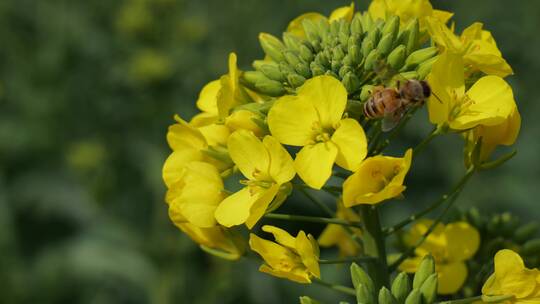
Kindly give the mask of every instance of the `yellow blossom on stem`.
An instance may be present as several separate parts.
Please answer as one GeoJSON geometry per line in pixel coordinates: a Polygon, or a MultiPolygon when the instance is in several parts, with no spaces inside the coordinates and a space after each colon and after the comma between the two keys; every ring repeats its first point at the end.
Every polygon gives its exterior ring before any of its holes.
{"type": "Polygon", "coordinates": [[[514,73],[511,68],[502,56],[492,35],[489,31],[483,30],[483,24],[477,22],[466,28],[459,37],[441,21],[434,18],[428,18],[428,30],[433,41],[444,51],[448,51],[462,56],[467,75],[479,71],[489,75],[495,75],[501,77],[505,77],[514,73]]]}
{"type": "Polygon", "coordinates": [[[362,204],[376,204],[385,200],[393,198],[401,194],[406,188],[403,184],[406,175],[410,168],[412,157],[412,150],[408,149],[403,158],[398,158],[379,155],[365,159],[357,170],[343,183],[343,202],[346,208],[362,204]]]}
{"type": "MultiPolygon", "coordinates": [[[[452,294],[457,292],[463,285],[468,275],[468,270],[465,262],[473,257],[479,248],[480,242],[480,236],[478,231],[472,226],[465,222],[455,222],[447,225],[438,222],[433,231],[422,244],[415,249],[416,256],[405,260],[399,267],[400,270],[412,273],[416,272],[424,256],[431,254],[435,262],[435,269],[438,275],[438,294],[452,294]]],[[[419,220],[411,229],[405,237],[405,243],[410,246],[415,246],[434,222],[431,220],[419,220]]]]}
{"type": "MultiPolygon", "coordinates": [[[[335,224],[329,224],[322,232],[318,239],[318,244],[322,247],[328,247],[337,246],[339,249],[340,256],[358,256],[361,252],[361,248],[359,244],[343,226],[335,224]]],[[[360,222],[360,217],[351,209],[345,208],[342,201],[338,201],[337,206],[336,218],[343,219],[353,222],[360,222]]],[[[350,228],[350,231],[358,237],[361,237],[362,233],[360,229],[356,228],[350,228]]]]}
{"type": "Polygon", "coordinates": [[[311,283],[311,277],[320,278],[320,271],[318,262],[319,256],[319,249],[315,240],[311,235],[306,235],[302,230],[297,234],[296,238],[292,236],[284,230],[273,226],[266,225],[262,227],[263,231],[273,234],[276,242],[269,241],[261,238],[254,234],[250,234],[249,244],[252,250],[256,252],[263,258],[265,263],[258,270],[280,278],[284,278],[301,283],[311,283]]]}
{"type": "Polygon", "coordinates": [[[453,15],[453,13],[441,10],[434,9],[429,0],[373,0],[368,9],[369,14],[371,15],[373,19],[381,19],[386,20],[387,16],[392,16],[396,15],[399,16],[402,24],[406,24],[417,17],[420,23],[420,28],[423,32],[426,26],[426,18],[432,17],[444,23],[446,23],[453,15]]]}
{"type": "Polygon", "coordinates": [[[530,269],[526,268],[522,259],[518,254],[511,250],[503,249],[496,253],[494,260],[495,271],[488,279],[485,283],[482,289],[482,294],[486,296],[502,296],[506,295],[514,297],[504,303],[527,304],[535,304],[540,303],[540,270],[536,269],[530,269]]]}
{"type": "Polygon", "coordinates": [[[193,241],[197,243],[204,249],[216,250],[220,251],[219,257],[231,260],[237,260],[244,254],[244,247],[243,242],[245,242],[241,237],[241,236],[230,230],[220,226],[216,226],[208,228],[202,228],[188,222],[179,209],[177,205],[171,205],[169,209],[169,216],[175,225],[192,239],[193,241]]]}
{"type": "Polygon", "coordinates": [[[298,174],[306,184],[315,189],[320,189],[330,177],[334,163],[350,171],[355,171],[367,154],[367,140],[363,128],[356,120],[343,117],[347,101],[347,92],[341,82],[330,76],[317,76],[305,82],[303,86],[299,88],[297,96],[287,95],[277,100],[268,115],[268,124],[271,134],[283,144],[303,147],[297,155],[294,164],[298,174]]]}
{"type": "Polygon", "coordinates": [[[469,90],[465,92],[463,59],[458,55],[445,51],[434,64],[428,79],[433,93],[428,102],[429,117],[431,122],[438,125],[448,127],[453,130],[465,130],[480,126],[495,126],[504,123],[512,114],[516,107],[512,90],[508,83],[500,77],[491,75],[480,78],[469,90]]]}
{"type": "MultiPolygon", "coordinates": [[[[295,175],[292,158],[276,139],[267,135],[262,142],[251,132],[246,130],[240,130],[233,133],[228,139],[228,150],[231,158],[246,179],[240,182],[245,185],[243,189],[227,197],[218,207],[215,212],[215,218],[222,225],[228,227],[245,223],[250,230],[264,214],[271,203],[281,190],[287,188],[287,184],[295,175]]],[[[283,200],[285,196],[279,196],[283,200]]]]}

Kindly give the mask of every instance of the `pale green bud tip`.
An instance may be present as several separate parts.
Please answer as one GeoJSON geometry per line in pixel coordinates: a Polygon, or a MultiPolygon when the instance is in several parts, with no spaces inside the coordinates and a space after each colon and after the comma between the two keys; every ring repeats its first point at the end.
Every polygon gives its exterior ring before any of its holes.
{"type": "Polygon", "coordinates": [[[522,251],[524,255],[536,255],[540,254],[540,239],[534,239],[526,242],[523,246],[523,247],[522,251]]]}
{"type": "Polygon", "coordinates": [[[388,56],[387,61],[390,66],[395,70],[399,70],[403,65],[405,61],[406,55],[406,47],[403,45],[398,45],[388,56]]]}
{"type": "Polygon", "coordinates": [[[422,296],[421,292],[417,289],[413,289],[412,291],[407,297],[405,301],[405,304],[421,304],[422,302],[422,296]]]}
{"type": "Polygon", "coordinates": [[[428,255],[423,258],[423,259],[414,277],[413,284],[413,288],[415,289],[419,289],[427,278],[433,274],[435,273],[435,264],[432,255],[428,255]]]}
{"type": "Polygon", "coordinates": [[[267,55],[275,61],[278,62],[284,60],[284,56],[283,56],[282,52],[285,48],[285,45],[277,38],[269,34],[265,33],[259,33],[259,39],[260,43],[266,55],[267,55]]]}
{"type": "Polygon", "coordinates": [[[374,289],[374,284],[372,280],[369,276],[358,264],[354,263],[353,263],[350,268],[352,281],[353,285],[357,290],[359,286],[364,286],[368,289],[369,293],[373,293],[374,289]]]}
{"type": "Polygon", "coordinates": [[[397,304],[397,301],[392,294],[386,287],[382,287],[379,292],[378,299],[378,304],[397,304]]]}
{"type": "Polygon", "coordinates": [[[410,292],[411,290],[411,283],[409,277],[406,273],[402,272],[403,273],[398,274],[394,280],[392,284],[391,289],[393,295],[397,300],[399,303],[403,303],[410,292]]]}
{"type": "Polygon", "coordinates": [[[420,289],[422,296],[423,299],[425,304],[430,304],[435,302],[437,294],[438,282],[438,277],[437,273],[433,273],[425,280],[420,289]]]}
{"type": "Polygon", "coordinates": [[[319,304],[321,303],[317,301],[312,299],[311,298],[306,296],[303,296],[299,298],[300,300],[300,304],[319,304]]]}
{"type": "Polygon", "coordinates": [[[528,239],[534,235],[538,230],[540,225],[536,222],[532,222],[527,224],[526,224],[519,227],[516,231],[514,236],[517,241],[522,242],[528,239]]]}

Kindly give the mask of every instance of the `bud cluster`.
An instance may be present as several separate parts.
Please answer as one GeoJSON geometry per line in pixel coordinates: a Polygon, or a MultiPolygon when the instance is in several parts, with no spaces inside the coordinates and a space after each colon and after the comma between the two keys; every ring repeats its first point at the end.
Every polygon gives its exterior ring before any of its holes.
{"type": "Polygon", "coordinates": [[[326,19],[316,20],[304,19],[302,23],[305,37],[301,37],[288,32],[284,32],[282,41],[269,34],[261,34],[259,39],[267,58],[253,62],[255,71],[248,71],[243,74],[243,83],[251,89],[268,96],[279,96],[293,92],[308,79],[320,75],[330,75],[340,80],[347,90],[350,99],[360,100],[363,86],[371,86],[376,83],[386,82],[399,73],[405,78],[424,79],[429,73],[438,53],[437,47],[422,47],[425,34],[420,32],[418,19],[414,19],[404,26],[400,26],[400,18],[396,16],[383,20],[374,21],[368,13],[357,13],[350,22],[343,18],[330,22],[326,19]]]}

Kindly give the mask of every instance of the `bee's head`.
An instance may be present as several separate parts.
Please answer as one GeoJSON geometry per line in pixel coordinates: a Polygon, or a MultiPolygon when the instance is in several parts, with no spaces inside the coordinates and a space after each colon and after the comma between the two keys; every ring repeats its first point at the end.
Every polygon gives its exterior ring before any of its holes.
{"type": "Polygon", "coordinates": [[[431,95],[431,89],[427,81],[420,81],[421,87],[422,85],[423,94],[425,98],[426,99],[430,97],[431,95]]]}

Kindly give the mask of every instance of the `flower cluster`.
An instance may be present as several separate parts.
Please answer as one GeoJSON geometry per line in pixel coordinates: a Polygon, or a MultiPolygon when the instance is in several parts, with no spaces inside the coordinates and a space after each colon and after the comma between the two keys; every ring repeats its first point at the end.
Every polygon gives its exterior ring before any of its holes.
{"type": "MultiPolygon", "coordinates": [[[[396,303],[433,303],[438,295],[458,295],[468,277],[468,262],[474,259],[483,241],[474,225],[462,220],[445,224],[444,217],[470,177],[479,171],[493,168],[510,159],[513,153],[492,161],[492,153],[498,145],[513,145],[519,132],[520,117],[511,88],[504,78],[513,72],[501,54],[492,35],[479,23],[468,26],[459,37],[447,24],[453,13],[434,9],[428,0],[373,0],[367,12],[356,12],[354,4],[336,9],[327,17],[318,13],[306,13],[292,20],[281,39],[262,32],[259,39],[266,58],[252,62],[254,70],[240,71],[235,53],[229,55],[229,72],[204,86],[196,103],[201,112],[187,122],[178,116],[166,135],[172,152],[163,166],[163,178],[168,189],[166,199],[171,220],[206,251],[217,256],[234,260],[247,255],[247,247],[262,257],[261,272],[301,283],[317,282],[357,296],[359,303],[396,303]],[[407,177],[424,147],[435,137],[458,133],[464,140],[466,173],[453,189],[427,208],[408,217],[394,226],[382,227],[379,205],[405,197],[407,177]],[[434,129],[416,148],[386,150],[405,124],[415,115],[425,103],[434,129]],[[353,289],[321,281],[320,264],[344,263],[361,260],[366,269],[353,264],[353,289]],[[325,212],[323,216],[275,213],[294,191],[301,192],[325,212]],[[294,237],[282,228],[261,224],[270,219],[329,224],[317,239],[302,230],[294,237]],[[339,247],[339,259],[321,259],[319,247],[339,247]],[[385,240],[395,233],[403,244],[393,254],[385,240]],[[334,207],[327,206],[314,191],[326,192],[334,197],[334,207]],[[420,219],[444,204],[445,208],[436,220],[420,219]],[[261,230],[274,236],[274,243],[259,236],[261,230]],[[398,269],[403,271],[390,285],[390,275],[398,269]],[[416,273],[412,287],[406,272],[416,273]],[[397,233],[410,224],[414,224],[406,234],[397,233]]],[[[495,257],[495,273],[483,287],[485,297],[501,296],[521,301],[538,299],[538,273],[525,269],[519,257],[504,250],[495,257]]],[[[302,303],[316,303],[308,298],[303,297],[302,303]]]]}

